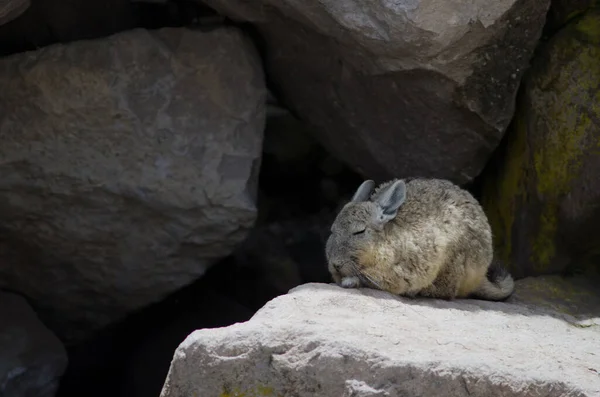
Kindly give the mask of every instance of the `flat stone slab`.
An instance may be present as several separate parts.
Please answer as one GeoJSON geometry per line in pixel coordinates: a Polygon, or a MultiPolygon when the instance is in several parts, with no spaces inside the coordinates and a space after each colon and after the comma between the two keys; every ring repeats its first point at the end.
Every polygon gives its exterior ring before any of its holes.
{"type": "Polygon", "coordinates": [[[600,327],[593,322],[585,325],[567,313],[557,313],[546,307],[539,308],[525,301],[523,297],[500,303],[475,300],[457,300],[452,302],[428,299],[406,299],[371,289],[347,290],[328,284],[305,284],[269,302],[249,321],[222,328],[194,331],[176,350],[161,397],[193,397],[274,396],[297,397],[328,396],[445,397],[471,396],[499,397],[528,396],[561,397],[600,396],[600,327]]]}
{"type": "Polygon", "coordinates": [[[594,325],[600,328],[600,280],[581,275],[574,277],[546,276],[530,277],[517,281],[517,287],[510,301],[527,306],[538,312],[547,312],[551,315],[562,318],[573,325],[581,327],[588,327],[594,325]]]}

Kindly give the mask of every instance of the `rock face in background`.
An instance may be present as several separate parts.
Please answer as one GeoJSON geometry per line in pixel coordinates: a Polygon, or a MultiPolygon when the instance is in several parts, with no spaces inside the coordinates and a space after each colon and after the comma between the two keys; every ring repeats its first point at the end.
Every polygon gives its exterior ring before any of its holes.
{"type": "Polygon", "coordinates": [[[266,91],[260,60],[251,43],[237,29],[223,28],[208,32],[166,28],[152,32],[136,30],[95,41],[82,41],[0,59],[0,190],[0,283],[29,297],[42,318],[62,338],[70,342],[200,277],[211,264],[232,252],[254,224],[256,213],[255,201],[265,116],[266,91]]]}
{"type": "Polygon", "coordinates": [[[511,267],[515,276],[521,276],[581,270],[594,270],[600,258],[600,232],[597,226],[600,221],[600,180],[597,173],[600,168],[600,96],[600,31],[598,24],[600,13],[595,10],[561,30],[548,42],[541,47],[525,85],[513,127],[509,133],[507,146],[498,156],[485,180],[483,199],[485,208],[491,220],[499,254],[511,267]]]}
{"type": "Polygon", "coordinates": [[[13,397],[53,397],[58,387],[60,377],[67,367],[67,352],[56,336],[49,331],[39,320],[36,314],[22,297],[9,293],[0,292],[0,396],[13,397]]]}
{"type": "Polygon", "coordinates": [[[600,332],[598,326],[585,326],[573,317],[542,309],[532,308],[525,303],[503,303],[468,300],[447,301],[422,299],[404,299],[371,289],[347,290],[332,285],[307,284],[271,301],[247,322],[218,329],[195,331],[176,350],[161,397],[216,396],[235,396],[248,395],[314,397],[319,396],[442,396],[454,397],[483,396],[522,397],[542,395],[549,397],[590,397],[600,395],[600,361],[596,348],[600,332]]]}
{"type": "Polygon", "coordinates": [[[513,114],[515,94],[541,32],[549,0],[460,1],[422,0],[398,2],[327,1],[257,0],[252,2],[237,0],[203,0],[207,4],[235,19],[253,22],[265,40],[267,71],[282,100],[300,118],[309,122],[315,135],[334,154],[365,176],[378,179],[409,175],[445,177],[460,183],[469,181],[478,174],[499,142],[513,114]]]}
{"type": "Polygon", "coordinates": [[[12,21],[20,16],[29,8],[31,4],[31,0],[0,0],[0,26],[8,23],[12,21]]]}
{"type": "Polygon", "coordinates": [[[551,6],[548,13],[545,30],[551,33],[555,31],[573,19],[582,16],[587,11],[594,7],[598,7],[600,4],[597,0],[551,0],[551,6]]]}

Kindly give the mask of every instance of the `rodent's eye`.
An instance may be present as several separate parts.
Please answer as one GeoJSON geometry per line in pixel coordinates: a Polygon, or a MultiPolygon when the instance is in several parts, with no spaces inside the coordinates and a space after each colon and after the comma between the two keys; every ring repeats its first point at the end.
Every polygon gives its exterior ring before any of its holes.
{"type": "Polygon", "coordinates": [[[366,229],[361,229],[363,230],[353,232],[353,235],[358,235],[364,233],[366,229]]]}

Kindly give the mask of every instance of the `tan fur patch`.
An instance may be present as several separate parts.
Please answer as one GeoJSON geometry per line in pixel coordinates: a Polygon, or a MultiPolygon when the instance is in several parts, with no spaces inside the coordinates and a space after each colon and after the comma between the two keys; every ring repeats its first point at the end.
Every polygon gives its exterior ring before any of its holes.
{"type": "Polygon", "coordinates": [[[481,285],[486,275],[487,270],[485,268],[481,269],[475,269],[467,267],[466,272],[458,289],[457,298],[464,298],[477,290],[481,285]]]}
{"type": "Polygon", "coordinates": [[[357,260],[361,273],[374,283],[381,289],[385,290],[392,293],[398,293],[396,286],[397,282],[394,278],[393,268],[395,260],[395,254],[393,248],[389,245],[384,245],[368,244],[358,255],[357,260]]]}
{"type": "Polygon", "coordinates": [[[394,249],[387,245],[368,244],[365,248],[361,250],[358,256],[358,262],[361,269],[385,268],[389,269],[393,265],[395,256],[394,249]]]}

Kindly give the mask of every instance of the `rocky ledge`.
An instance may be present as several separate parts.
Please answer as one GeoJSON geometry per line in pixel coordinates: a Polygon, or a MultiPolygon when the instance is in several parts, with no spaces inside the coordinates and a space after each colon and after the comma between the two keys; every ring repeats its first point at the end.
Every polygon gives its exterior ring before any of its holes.
{"type": "Polygon", "coordinates": [[[176,350],[161,397],[307,396],[445,396],[449,397],[468,396],[504,397],[523,396],[567,397],[600,395],[599,315],[587,312],[584,318],[533,303],[526,298],[532,294],[517,294],[507,302],[498,303],[475,300],[448,301],[398,298],[372,289],[345,290],[333,285],[312,283],[300,286],[268,303],[249,321],[222,328],[194,331],[176,350]]]}

